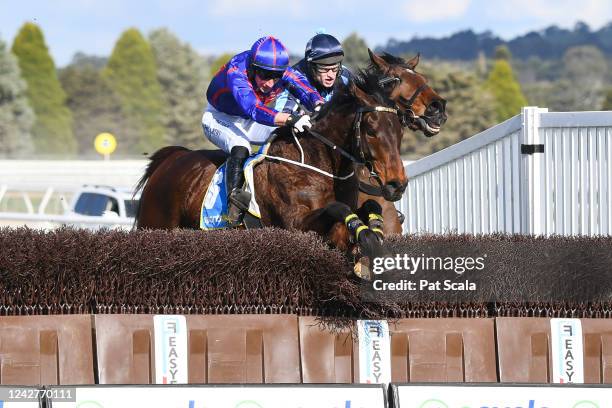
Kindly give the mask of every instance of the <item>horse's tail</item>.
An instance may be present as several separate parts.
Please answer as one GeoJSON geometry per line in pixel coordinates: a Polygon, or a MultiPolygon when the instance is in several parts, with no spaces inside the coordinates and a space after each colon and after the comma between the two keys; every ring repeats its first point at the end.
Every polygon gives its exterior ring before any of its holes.
{"type": "MultiPolygon", "coordinates": [[[[181,151],[187,151],[190,149],[180,146],[166,146],[156,151],[149,159],[150,161],[146,168],[145,172],[138,182],[134,190],[133,199],[137,194],[138,192],[142,191],[144,187],[148,180],[159,166],[169,157],[175,153],[181,151]]],[[[139,216],[140,210],[140,203],[136,209],[136,213],[135,222],[137,222],[139,216]]]]}

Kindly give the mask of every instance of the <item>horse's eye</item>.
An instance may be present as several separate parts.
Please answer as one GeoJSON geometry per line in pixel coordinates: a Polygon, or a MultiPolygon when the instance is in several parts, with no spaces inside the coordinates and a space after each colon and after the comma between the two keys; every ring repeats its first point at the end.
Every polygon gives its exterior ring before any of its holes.
{"type": "Polygon", "coordinates": [[[363,127],[367,136],[370,137],[375,137],[377,136],[375,127],[373,125],[369,120],[365,120],[363,124],[363,127]]]}
{"type": "Polygon", "coordinates": [[[366,127],[366,136],[372,138],[376,138],[377,136],[377,132],[375,130],[368,127],[366,127]]]}

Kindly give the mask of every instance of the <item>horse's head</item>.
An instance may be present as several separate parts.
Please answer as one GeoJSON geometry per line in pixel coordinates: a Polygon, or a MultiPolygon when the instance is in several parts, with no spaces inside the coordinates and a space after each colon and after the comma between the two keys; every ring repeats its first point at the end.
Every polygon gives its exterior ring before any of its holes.
{"type": "Polygon", "coordinates": [[[387,90],[390,99],[394,101],[402,114],[404,123],[412,130],[420,130],[428,137],[436,135],[440,130],[447,118],[445,110],[447,102],[441,97],[428,85],[425,77],[414,70],[419,61],[419,55],[407,61],[389,54],[377,55],[368,49],[371,61],[369,70],[377,72],[381,77],[380,82],[387,90]]]}
{"type": "Polygon", "coordinates": [[[366,76],[365,80],[357,79],[350,85],[349,90],[354,96],[358,106],[353,125],[355,147],[354,149],[365,163],[371,175],[371,179],[380,184],[383,196],[388,201],[396,201],[400,199],[407,185],[408,181],[400,154],[400,148],[403,131],[401,121],[396,108],[392,107],[391,101],[383,97],[382,89],[372,89],[372,85],[379,86],[377,82],[369,83],[366,76]]]}

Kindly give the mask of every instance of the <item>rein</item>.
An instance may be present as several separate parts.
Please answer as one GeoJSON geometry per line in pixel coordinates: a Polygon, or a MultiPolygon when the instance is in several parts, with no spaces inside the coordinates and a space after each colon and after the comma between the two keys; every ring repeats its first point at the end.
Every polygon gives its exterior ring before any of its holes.
{"type": "MultiPolygon", "coordinates": [[[[358,152],[359,158],[349,152],[336,144],[323,135],[311,129],[306,130],[310,135],[341,155],[357,165],[363,165],[367,167],[370,172],[370,178],[374,179],[379,183],[379,187],[375,187],[359,181],[359,186],[360,190],[372,195],[378,195],[382,196],[382,182],[379,175],[373,170],[373,166],[370,161],[371,157],[368,150],[367,158],[364,148],[365,143],[362,143],[361,128],[361,123],[364,113],[373,112],[387,112],[399,115],[398,109],[381,106],[374,107],[361,107],[357,110],[353,124],[354,140],[354,146],[358,152]]],[[[354,171],[345,176],[338,176],[313,166],[304,163],[303,151],[292,127],[292,133],[296,142],[302,153],[302,161],[300,162],[280,157],[265,155],[264,157],[272,160],[276,160],[296,165],[319,173],[331,178],[342,180],[347,180],[355,174],[354,171]]]]}
{"type": "MultiPolygon", "coordinates": [[[[383,189],[383,183],[380,177],[376,172],[370,160],[366,159],[366,153],[364,150],[364,145],[369,147],[366,142],[362,144],[361,129],[361,122],[364,113],[377,111],[382,112],[387,112],[399,115],[398,109],[379,106],[374,107],[363,107],[358,110],[355,118],[353,127],[355,134],[355,141],[357,150],[359,153],[361,162],[359,164],[365,165],[370,173],[369,176],[370,180],[374,180],[379,186],[375,186],[363,182],[359,179],[359,190],[367,194],[375,196],[383,196],[382,187],[383,189]]],[[[368,153],[369,159],[371,159],[371,155],[368,147],[368,153]]]]}

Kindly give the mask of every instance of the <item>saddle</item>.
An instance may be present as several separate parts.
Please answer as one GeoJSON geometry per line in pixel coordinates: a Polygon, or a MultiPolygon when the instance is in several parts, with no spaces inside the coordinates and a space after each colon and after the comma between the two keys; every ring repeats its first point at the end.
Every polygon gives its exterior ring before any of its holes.
{"type": "MultiPolygon", "coordinates": [[[[207,189],[201,208],[200,225],[200,229],[209,230],[226,229],[230,227],[228,220],[228,213],[227,190],[225,180],[225,163],[216,170],[207,189]]],[[[248,229],[258,228],[262,228],[260,211],[257,203],[253,172],[254,167],[265,159],[265,155],[269,147],[269,143],[260,148],[258,152],[251,156],[246,160],[243,168],[245,181],[244,192],[247,193],[237,197],[238,201],[231,201],[244,211],[243,226],[248,229]]]]}

